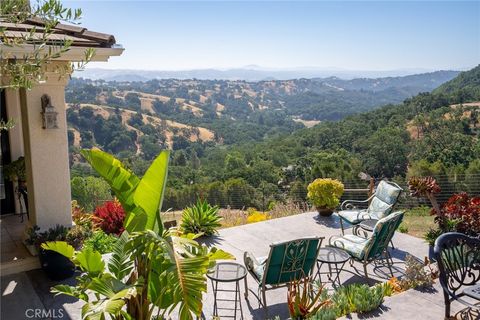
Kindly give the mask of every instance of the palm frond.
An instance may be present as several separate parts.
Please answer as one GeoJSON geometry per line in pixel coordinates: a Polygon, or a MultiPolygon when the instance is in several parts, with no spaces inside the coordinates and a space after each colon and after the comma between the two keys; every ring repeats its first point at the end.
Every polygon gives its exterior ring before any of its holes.
{"type": "Polygon", "coordinates": [[[118,279],[122,279],[128,275],[134,267],[133,263],[130,258],[130,252],[126,248],[126,244],[128,240],[128,232],[124,231],[115,244],[113,248],[112,254],[109,260],[108,266],[108,270],[118,279]]]}

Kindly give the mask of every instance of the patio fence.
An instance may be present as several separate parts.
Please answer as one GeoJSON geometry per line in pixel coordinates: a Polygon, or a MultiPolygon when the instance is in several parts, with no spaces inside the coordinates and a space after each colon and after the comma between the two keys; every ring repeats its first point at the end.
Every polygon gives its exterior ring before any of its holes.
{"type": "MultiPolygon", "coordinates": [[[[270,187],[260,187],[247,193],[243,190],[206,190],[200,185],[197,186],[193,185],[183,190],[167,190],[162,210],[166,210],[170,208],[174,210],[179,210],[194,203],[199,198],[206,199],[211,205],[217,205],[222,208],[227,208],[244,210],[250,207],[253,207],[261,211],[267,211],[275,203],[289,203],[293,202],[304,208],[308,207],[306,199],[306,192],[305,188],[285,189],[281,191],[276,188],[272,188],[270,183],[270,187]]],[[[472,174],[468,175],[460,174],[455,175],[443,175],[435,176],[437,182],[441,188],[441,193],[436,196],[441,205],[449,199],[453,194],[464,191],[471,196],[480,196],[480,174],[472,174]]],[[[368,195],[368,187],[369,183],[366,181],[355,180],[349,181],[342,181],[346,189],[340,201],[348,199],[361,200],[365,200],[368,195]]],[[[394,179],[404,190],[396,207],[400,209],[407,209],[422,206],[430,206],[430,201],[413,197],[409,195],[407,180],[402,180],[394,179]]]]}
{"type": "MultiPolygon", "coordinates": [[[[167,188],[162,209],[164,211],[168,209],[176,210],[180,210],[196,202],[198,198],[206,199],[211,205],[217,205],[221,208],[227,208],[245,210],[251,207],[261,211],[268,211],[271,206],[275,203],[294,203],[303,208],[310,208],[306,199],[307,193],[305,188],[297,188],[293,190],[287,188],[281,191],[276,188],[257,188],[249,193],[242,192],[245,190],[205,190],[202,185],[191,185],[182,190],[175,190],[167,188]]],[[[440,205],[447,201],[453,194],[461,192],[466,192],[471,196],[480,196],[480,174],[458,175],[444,175],[434,176],[442,191],[437,195],[437,199],[440,205]]],[[[368,188],[369,184],[367,181],[353,180],[343,180],[345,191],[340,201],[349,199],[356,200],[365,200],[368,196],[368,188]]],[[[404,190],[397,204],[396,208],[403,209],[408,209],[423,206],[430,206],[430,202],[425,199],[421,199],[410,196],[407,181],[394,179],[404,190]]],[[[96,205],[101,205],[104,201],[99,200],[96,205]]]]}
{"type": "MultiPolygon", "coordinates": [[[[480,174],[464,175],[457,174],[459,175],[450,176],[444,175],[434,177],[441,189],[441,193],[437,194],[437,199],[440,205],[447,201],[453,194],[461,192],[466,192],[471,196],[480,196],[480,174]]],[[[401,186],[404,190],[397,204],[396,208],[407,209],[424,205],[425,206],[430,206],[430,202],[425,199],[421,199],[410,196],[407,181],[397,181],[393,180],[401,186]]],[[[356,190],[354,191],[346,191],[342,197],[342,201],[348,199],[352,199],[359,200],[366,199],[367,191],[356,190]]],[[[349,189],[351,185],[347,180],[344,184],[346,189],[349,189]]]]}

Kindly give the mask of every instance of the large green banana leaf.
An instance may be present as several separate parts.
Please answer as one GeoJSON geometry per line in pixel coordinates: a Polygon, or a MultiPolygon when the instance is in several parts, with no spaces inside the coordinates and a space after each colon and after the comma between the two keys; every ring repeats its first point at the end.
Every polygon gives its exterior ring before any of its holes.
{"type": "Polygon", "coordinates": [[[98,149],[91,149],[89,150],[82,150],[82,154],[85,158],[97,172],[101,176],[108,182],[117,198],[118,198],[126,212],[126,216],[124,225],[127,232],[132,232],[146,230],[153,230],[160,233],[163,229],[163,225],[161,221],[160,212],[167,176],[169,155],[169,151],[165,150],[161,152],[153,162],[141,180],[132,172],[124,167],[120,161],[111,155],[98,149]]]}

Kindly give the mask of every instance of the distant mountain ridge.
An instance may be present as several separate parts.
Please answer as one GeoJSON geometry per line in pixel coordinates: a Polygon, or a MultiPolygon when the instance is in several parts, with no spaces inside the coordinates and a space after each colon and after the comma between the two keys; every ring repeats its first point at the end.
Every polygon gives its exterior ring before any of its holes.
{"type": "MultiPolygon", "coordinates": [[[[82,71],[76,72],[73,76],[77,78],[82,78],[94,80],[119,81],[146,81],[156,79],[177,79],[184,80],[189,79],[212,80],[240,80],[251,81],[274,80],[284,80],[304,78],[324,78],[337,77],[342,79],[371,78],[400,77],[420,74],[431,73],[432,70],[418,69],[408,69],[377,71],[363,71],[347,70],[335,68],[308,68],[308,67],[292,69],[268,69],[255,66],[248,66],[244,68],[220,69],[201,69],[169,71],[155,70],[141,70],[107,69],[93,68],[82,71]]],[[[456,71],[445,71],[448,72],[458,72],[456,71]]]]}
{"type": "Polygon", "coordinates": [[[116,81],[71,79],[66,91],[66,100],[69,104],[68,119],[71,129],[71,140],[74,147],[90,147],[95,144],[115,153],[126,151],[141,154],[143,149],[156,150],[162,145],[178,149],[196,141],[200,143],[229,145],[247,141],[261,141],[267,137],[289,134],[305,126],[310,127],[324,121],[338,121],[350,115],[375,109],[388,104],[397,104],[421,92],[428,92],[456,76],[458,71],[438,71],[430,73],[400,77],[368,78],[344,80],[337,77],[304,79],[256,81],[228,80],[205,80],[157,79],[145,81],[116,81]]]}

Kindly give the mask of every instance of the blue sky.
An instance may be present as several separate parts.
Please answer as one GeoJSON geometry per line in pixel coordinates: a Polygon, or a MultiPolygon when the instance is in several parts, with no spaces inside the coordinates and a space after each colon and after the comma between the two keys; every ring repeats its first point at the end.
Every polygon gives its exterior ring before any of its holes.
{"type": "Polygon", "coordinates": [[[352,70],[387,70],[411,68],[438,69],[467,69],[480,63],[480,2],[413,1],[395,2],[389,1],[373,2],[281,1],[243,2],[223,1],[204,2],[170,1],[64,1],[65,5],[71,7],[81,7],[83,11],[82,25],[92,30],[115,34],[116,40],[126,48],[123,56],[113,58],[107,63],[94,63],[91,67],[155,70],[172,70],[202,68],[225,68],[252,65],[273,68],[290,68],[308,66],[324,68],[340,68],[352,70]]]}

